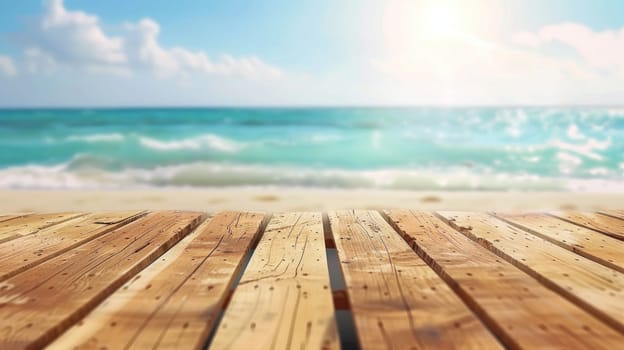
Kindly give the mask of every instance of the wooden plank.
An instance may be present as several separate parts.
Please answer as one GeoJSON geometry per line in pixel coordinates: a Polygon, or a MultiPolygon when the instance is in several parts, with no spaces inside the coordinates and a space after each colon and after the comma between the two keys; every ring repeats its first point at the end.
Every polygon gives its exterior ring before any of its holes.
{"type": "Polygon", "coordinates": [[[605,215],[606,215],[620,219],[624,219],[624,210],[603,210],[598,213],[605,215]]]}
{"type": "Polygon", "coordinates": [[[543,284],[567,298],[618,330],[624,333],[624,274],[588,259],[584,258],[549,241],[520,229],[499,219],[483,213],[449,212],[439,212],[452,226],[490,250],[540,281],[543,284]]]}
{"type": "Polygon", "coordinates": [[[108,225],[117,224],[126,221],[130,216],[143,214],[147,214],[147,211],[138,211],[134,211],[118,212],[111,212],[97,213],[97,218],[94,218],[94,223],[99,224],[108,225]]]}
{"type": "Polygon", "coordinates": [[[383,349],[411,347],[418,348],[471,348],[478,349],[501,348],[497,340],[449,287],[408,245],[376,211],[338,211],[329,213],[329,219],[346,285],[361,349],[383,349]]]}
{"type": "Polygon", "coordinates": [[[4,280],[65,252],[117,228],[137,218],[142,213],[138,211],[96,214],[79,217],[38,231],[28,235],[19,237],[0,245],[0,281],[4,280]],[[98,223],[103,219],[109,220],[110,224],[104,224],[98,223]]]}
{"type": "Polygon", "coordinates": [[[47,349],[102,348],[114,349],[131,348],[197,349],[202,347],[220,312],[231,284],[253,242],[258,234],[264,215],[256,213],[224,212],[207,221],[103,302],[80,322],[54,342],[47,349]]]}
{"type": "Polygon", "coordinates": [[[545,287],[533,278],[465,236],[458,232],[430,213],[394,210],[387,212],[389,218],[421,257],[433,267],[473,308],[505,344],[509,348],[562,348],[613,349],[624,344],[624,336],[551,290],[545,287]]]}
{"type": "Polygon", "coordinates": [[[602,233],[621,240],[624,240],[624,221],[610,216],[597,213],[569,212],[555,212],[550,214],[577,225],[586,227],[590,229],[598,231],[602,233]]]}
{"type": "Polygon", "coordinates": [[[35,214],[23,216],[18,216],[0,223],[0,243],[36,232],[40,230],[86,214],[84,213],[72,213],[35,214]]]}
{"type": "Polygon", "coordinates": [[[10,220],[28,215],[33,214],[31,213],[21,213],[17,214],[4,214],[0,215],[0,222],[4,222],[5,221],[10,220]]]}
{"type": "Polygon", "coordinates": [[[0,290],[0,349],[40,348],[56,337],[92,309],[101,301],[191,231],[203,219],[200,213],[177,212],[160,212],[153,213],[43,263],[34,268],[4,281],[0,290]]]}
{"type": "Polygon", "coordinates": [[[335,320],[324,242],[323,227],[320,213],[291,213],[274,215],[257,246],[234,293],[210,346],[211,349],[322,349],[339,348],[339,343],[335,320]]]}
{"type": "Polygon", "coordinates": [[[562,220],[545,214],[533,213],[516,214],[496,213],[495,215],[507,222],[547,240],[564,248],[609,267],[624,273],[624,242],[589,229],[562,220]]]}

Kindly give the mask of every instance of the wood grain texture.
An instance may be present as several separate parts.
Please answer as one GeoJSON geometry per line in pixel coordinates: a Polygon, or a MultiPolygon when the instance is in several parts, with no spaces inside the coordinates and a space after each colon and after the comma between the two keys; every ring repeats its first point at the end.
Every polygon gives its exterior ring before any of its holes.
{"type": "Polygon", "coordinates": [[[599,212],[601,214],[610,216],[615,218],[622,219],[624,220],[624,210],[603,210],[599,212]]]}
{"type": "Polygon", "coordinates": [[[576,254],[549,241],[520,229],[490,215],[482,213],[450,212],[439,212],[455,228],[540,281],[543,284],[562,295],[619,331],[624,333],[624,274],[576,254]]]}
{"type": "Polygon", "coordinates": [[[392,229],[379,213],[372,211],[338,211],[329,213],[329,220],[344,276],[361,349],[384,349],[408,347],[422,349],[428,348],[497,349],[502,347],[497,340],[449,287],[423,260],[419,258],[399,234],[392,229]]]}
{"type": "Polygon", "coordinates": [[[545,214],[537,213],[511,214],[501,213],[496,213],[495,215],[510,223],[562,247],[604,265],[624,273],[624,242],[584,227],[579,226],[545,214]]]}
{"type": "Polygon", "coordinates": [[[224,316],[212,341],[210,349],[322,349],[338,348],[339,344],[329,279],[324,242],[323,225],[320,213],[290,213],[288,214],[275,214],[269,223],[251,258],[226,310],[224,316]]]}
{"type": "Polygon", "coordinates": [[[18,216],[0,223],[0,244],[7,241],[36,232],[40,230],[86,214],[87,213],[75,213],[70,213],[37,214],[33,214],[24,216],[18,216]]]}
{"type": "Polygon", "coordinates": [[[203,224],[125,285],[114,293],[75,326],[48,347],[50,349],[99,349],[104,347],[110,349],[135,348],[144,349],[197,349],[202,347],[220,312],[227,294],[251,244],[258,235],[264,215],[257,213],[223,212],[203,224]]]}
{"type": "Polygon", "coordinates": [[[528,349],[549,348],[574,349],[578,348],[595,349],[613,349],[624,344],[624,336],[551,290],[545,287],[535,279],[452,228],[431,213],[402,210],[386,211],[389,218],[421,257],[426,261],[465,299],[505,344],[506,348],[524,348],[528,349]]]}
{"type": "Polygon", "coordinates": [[[571,212],[553,212],[552,215],[575,224],[589,228],[621,240],[624,240],[624,221],[610,216],[597,213],[571,212]]]}
{"type": "Polygon", "coordinates": [[[0,222],[4,222],[5,221],[10,220],[28,215],[33,214],[31,213],[20,213],[16,214],[4,214],[0,215],[0,222]]]}
{"type": "Polygon", "coordinates": [[[43,263],[32,269],[1,282],[0,291],[0,349],[25,349],[40,348],[56,337],[81,318],[107,296],[167,250],[198,225],[202,218],[202,214],[179,212],[160,212],[153,213],[43,263]]]}
{"type": "Polygon", "coordinates": [[[126,212],[98,214],[91,214],[66,221],[38,231],[28,235],[19,237],[0,245],[0,281],[4,280],[65,252],[82,244],[120,227],[140,216],[141,212],[135,211],[126,212]],[[99,223],[102,218],[109,220],[114,217],[116,222],[108,224],[99,223]]]}
{"type": "Polygon", "coordinates": [[[145,211],[129,210],[131,211],[117,212],[105,212],[94,214],[98,216],[93,218],[93,222],[96,224],[109,225],[122,223],[127,221],[130,217],[147,214],[149,211],[145,211]]]}

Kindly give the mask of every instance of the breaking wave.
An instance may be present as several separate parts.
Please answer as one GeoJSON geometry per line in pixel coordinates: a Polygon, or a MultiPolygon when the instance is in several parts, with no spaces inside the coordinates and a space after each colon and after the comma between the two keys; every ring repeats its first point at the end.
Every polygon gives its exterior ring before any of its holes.
{"type": "Polygon", "coordinates": [[[522,175],[501,173],[497,174],[480,174],[461,167],[452,171],[437,169],[409,170],[402,169],[366,170],[324,169],[225,164],[203,162],[150,168],[129,168],[118,171],[110,171],[89,166],[75,166],[84,160],[79,160],[50,166],[32,165],[7,168],[0,170],[0,187],[18,189],[36,188],[57,189],[113,189],[167,187],[207,187],[250,186],[277,186],[323,188],[458,191],[466,190],[489,191],[612,191],[616,188],[624,191],[624,182],[616,180],[543,177],[529,174],[522,175]]]}
{"type": "Polygon", "coordinates": [[[148,137],[140,137],[139,141],[142,146],[159,151],[199,150],[207,148],[219,151],[234,153],[238,151],[244,147],[244,145],[229,139],[212,134],[206,134],[200,136],[175,140],[166,141],[148,137]]]}

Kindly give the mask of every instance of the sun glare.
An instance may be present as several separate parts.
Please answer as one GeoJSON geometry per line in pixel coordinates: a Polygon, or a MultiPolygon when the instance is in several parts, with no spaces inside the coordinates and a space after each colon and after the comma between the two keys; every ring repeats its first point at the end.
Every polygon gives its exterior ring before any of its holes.
{"type": "Polygon", "coordinates": [[[383,46],[385,55],[392,57],[393,67],[404,65],[421,68],[413,62],[426,60],[431,63],[426,66],[439,65],[441,70],[448,71],[449,60],[460,60],[457,54],[463,50],[469,50],[473,53],[475,47],[494,49],[499,33],[498,20],[494,14],[499,13],[500,9],[492,1],[485,0],[390,0],[384,9],[383,46]]]}
{"type": "Polygon", "coordinates": [[[420,20],[422,32],[427,36],[434,38],[439,37],[449,37],[454,36],[461,32],[462,28],[462,21],[461,14],[458,8],[449,3],[437,2],[435,3],[430,3],[423,7],[421,11],[420,20]]]}

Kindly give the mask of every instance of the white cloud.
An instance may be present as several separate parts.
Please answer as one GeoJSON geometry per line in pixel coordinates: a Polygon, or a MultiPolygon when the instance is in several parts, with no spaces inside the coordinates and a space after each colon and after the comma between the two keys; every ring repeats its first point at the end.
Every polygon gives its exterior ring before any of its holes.
{"type": "Polygon", "coordinates": [[[17,75],[18,71],[10,57],[4,55],[0,55],[0,74],[7,76],[13,76],[17,75]]]}
{"type": "Polygon", "coordinates": [[[515,35],[514,39],[516,43],[530,47],[537,48],[550,43],[557,43],[565,45],[575,50],[587,65],[593,68],[612,70],[624,77],[624,27],[616,30],[608,30],[597,32],[582,24],[570,22],[545,26],[535,33],[527,32],[522,32],[515,35]]]}
{"type": "Polygon", "coordinates": [[[617,71],[624,71],[624,30],[614,30],[597,33],[582,25],[572,24],[547,26],[537,33],[523,32],[514,36],[512,40],[505,40],[496,23],[486,28],[469,19],[487,18],[487,10],[475,14],[459,6],[468,6],[461,2],[454,2],[451,9],[444,8],[445,2],[423,2],[395,1],[393,6],[389,6],[383,17],[383,43],[371,61],[374,71],[381,73],[381,84],[377,84],[377,93],[389,103],[436,104],[586,104],[617,103],[624,95],[624,82],[621,74],[608,74],[617,71]],[[580,55],[567,55],[559,48],[541,48],[550,41],[573,47],[580,55]],[[460,18],[447,25],[439,25],[438,19],[451,20],[454,14],[460,18]],[[461,10],[461,15],[453,12],[453,8],[461,10]]]}
{"type": "Polygon", "coordinates": [[[98,17],[79,11],[68,11],[64,6],[62,0],[47,0],[44,5],[45,13],[39,20],[28,35],[33,49],[46,53],[57,61],[74,65],[92,67],[118,65],[125,63],[127,59],[122,46],[123,42],[122,38],[108,36],[101,30],[98,17]]]}
{"type": "Polygon", "coordinates": [[[478,30],[468,25],[450,30],[444,27],[428,31],[414,25],[414,11],[398,11],[405,14],[404,21],[384,20],[383,39],[377,41],[370,31],[379,29],[366,26],[366,44],[375,57],[356,51],[329,66],[303,73],[290,71],[288,75],[254,55],[238,56],[229,54],[211,55],[204,51],[175,46],[164,46],[160,41],[161,27],[157,21],[148,18],[122,23],[107,23],[105,27],[96,15],[66,8],[62,0],[48,0],[40,17],[21,33],[19,43],[25,43],[23,56],[13,59],[0,57],[0,75],[30,72],[12,80],[13,84],[21,82],[30,89],[6,89],[0,98],[9,101],[21,91],[33,91],[32,87],[41,89],[41,101],[58,103],[54,96],[66,96],[65,103],[75,103],[72,96],[79,95],[94,104],[252,104],[507,104],[618,104],[624,96],[624,29],[597,32],[581,24],[569,23],[549,25],[535,32],[520,32],[510,41],[487,31],[496,31],[496,24],[482,26],[488,30],[478,30]],[[569,46],[579,55],[555,55],[550,44],[569,46]],[[58,73],[73,82],[55,90],[58,73]],[[84,74],[85,71],[114,72],[133,77],[128,79],[112,74],[84,74]],[[221,79],[200,79],[207,76],[217,76],[221,79]]]}
{"type": "Polygon", "coordinates": [[[179,69],[179,62],[168,52],[159,45],[157,39],[160,29],[159,24],[150,19],[144,19],[135,24],[126,24],[129,34],[124,45],[126,50],[132,58],[132,63],[138,68],[148,68],[160,73],[176,73],[179,69]]]}
{"type": "Polygon", "coordinates": [[[124,35],[117,37],[107,35],[103,30],[97,16],[80,11],[66,9],[62,0],[47,0],[44,14],[30,30],[24,34],[28,47],[25,51],[25,64],[29,72],[49,71],[61,65],[72,68],[85,68],[99,71],[103,70],[127,74],[144,71],[151,72],[162,77],[200,73],[216,75],[238,76],[251,79],[279,78],[282,74],[280,69],[264,62],[256,56],[238,57],[223,55],[219,60],[211,60],[204,51],[193,52],[180,47],[164,48],[158,42],[160,27],[156,21],[147,18],[134,23],[126,23],[124,35]]]}
{"type": "Polygon", "coordinates": [[[624,93],[624,30],[609,30],[602,32],[595,32],[584,26],[576,24],[546,26],[536,34],[527,32],[519,33],[509,42],[494,38],[487,40],[467,30],[461,30],[437,35],[413,34],[410,26],[400,26],[392,23],[385,28],[386,43],[379,56],[371,60],[373,66],[388,83],[380,86],[379,91],[390,103],[437,104],[586,104],[619,103],[624,93]],[[542,48],[546,43],[555,42],[574,48],[580,55],[563,55],[560,51],[542,48]]]}
{"type": "Polygon", "coordinates": [[[125,50],[128,54],[131,64],[138,68],[148,68],[161,75],[170,75],[180,73],[189,73],[198,72],[208,74],[228,75],[241,76],[252,79],[261,78],[275,78],[281,76],[281,71],[277,68],[265,63],[255,56],[241,57],[235,57],[228,55],[224,55],[218,60],[211,60],[205,52],[194,52],[178,47],[167,49],[160,46],[157,39],[161,29],[157,23],[150,19],[143,19],[135,24],[126,24],[129,33],[125,43],[125,50]]]}
{"type": "Polygon", "coordinates": [[[24,51],[24,64],[28,72],[33,73],[43,72],[49,74],[56,70],[57,64],[54,58],[48,53],[44,52],[37,48],[29,48],[24,51]]]}
{"type": "MultiPolygon", "coordinates": [[[[577,97],[583,94],[588,87],[584,82],[600,79],[596,73],[586,69],[573,60],[546,56],[538,52],[532,52],[497,43],[487,42],[473,36],[466,35],[430,41],[423,40],[397,50],[391,50],[384,56],[371,62],[379,72],[402,84],[400,92],[388,90],[389,98],[402,94],[404,99],[411,99],[417,103],[477,104],[482,103],[514,104],[533,103],[566,103],[575,102],[577,97]]],[[[614,85],[608,81],[608,86],[614,85]]]]}

